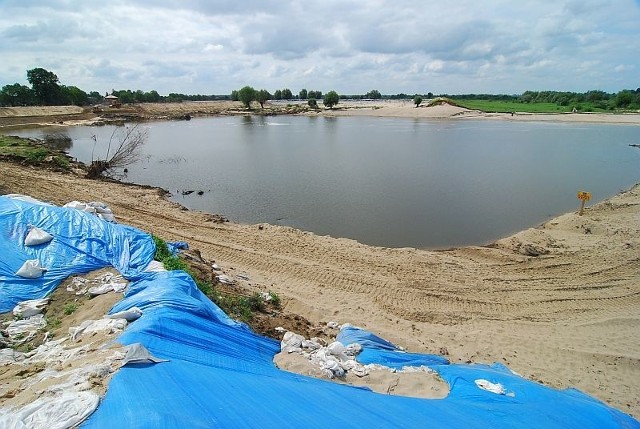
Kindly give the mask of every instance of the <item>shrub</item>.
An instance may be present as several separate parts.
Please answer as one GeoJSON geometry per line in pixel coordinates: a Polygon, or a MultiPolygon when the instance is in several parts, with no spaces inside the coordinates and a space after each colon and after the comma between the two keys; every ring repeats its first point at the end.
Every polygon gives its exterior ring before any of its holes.
{"type": "Polygon", "coordinates": [[[63,311],[65,315],[70,315],[75,312],[78,308],[78,305],[75,303],[67,303],[64,307],[63,311]]]}

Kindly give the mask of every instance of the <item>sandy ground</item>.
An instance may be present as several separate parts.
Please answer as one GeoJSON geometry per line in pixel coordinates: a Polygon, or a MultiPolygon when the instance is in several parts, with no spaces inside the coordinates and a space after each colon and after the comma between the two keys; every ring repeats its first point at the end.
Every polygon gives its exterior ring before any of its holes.
{"type": "Polygon", "coordinates": [[[559,388],[575,387],[640,419],[640,185],[593,207],[589,207],[583,217],[571,212],[541,225],[506,238],[489,247],[471,247],[435,252],[409,248],[395,249],[366,246],[351,240],[320,236],[287,227],[212,223],[208,214],[186,210],[164,199],[156,189],[92,181],[72,175],[0,163],[0,192],[22,193],[59,204],[74,200],[86,201],[99,200],[109,204],[120,222],[133,225],[170,240],[185,240],[207,259],[249,274],[252,280],[277,292],[288,310],[306,317],[315,323],[334,321],[362,326],[413,352],[446,353],[452,362],[501,362],[525,377],[559,388]]]}
{"type": "MultiPolygon", "coordinates": [[[[144,103],[118,108],[103,108],[102,113],[92,113],[90,109],[84,109],[73,106],[43,106],[0,108],[0,130],[9,130],[14,127],[53,125],[74,125],[89,124],[106,120],[159,119],[179,118],[188,115],[192,117],[223,115],[243,115],[248,113],[240,102],[224,101],[215,101],[195,102],[187,101],[180,103],[144,103]]],[[[309,111],[301,114],[311,116],[363,116],[461,120],[466,119],[497,119],[511,121],[542,121],[592,123],[608,123],[640,125],[640,114],[572,113],[546,114],[536,114],[516,112],[514,115],[502,113],[486,113],[462,108],[446,104],[428,107],[424,104],[417,108],[410,100],[378,100],[374,101],[343,100],[333,109],[326,109],[322,107],[316,111],[309,111]]],[[[294,114],[296,105],[307,106],[302,102],[265,102],[265,109],[261,109],[256,102],[253,106],[253,112],[260,114],[294,114]]]]}

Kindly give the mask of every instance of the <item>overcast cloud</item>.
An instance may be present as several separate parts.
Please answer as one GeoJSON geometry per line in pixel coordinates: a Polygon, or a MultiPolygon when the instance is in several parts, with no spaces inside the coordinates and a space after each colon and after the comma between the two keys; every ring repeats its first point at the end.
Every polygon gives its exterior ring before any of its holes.
{"type": "Polygon", "coordinates": [[[17,82],[27,85],[26,70],[40,66],[56,73],[62,83],[103,93],[112,89],[155,90],[165,95],[171,92],[213,94],[226,94],[247,84],[272,91],[288,87],[296,94],[301,88],[358,95],[374,88],[385,94],[406,93],[520,93],[526,90],[558,90],[581,91],[599,89],[611,92],[640,87],[640,0],[486,0],[459,0],[455,2],[410,0],[128,0],[95,1],[91,0],[0,0],[0,86],[17,82]]]}

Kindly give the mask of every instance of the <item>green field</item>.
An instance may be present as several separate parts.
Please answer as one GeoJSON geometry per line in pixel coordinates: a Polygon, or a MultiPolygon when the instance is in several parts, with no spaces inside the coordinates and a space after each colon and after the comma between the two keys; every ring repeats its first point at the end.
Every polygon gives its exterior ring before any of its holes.
{"type": "Polygon", "coordinates": [[[606,111],[603,109],[594,107],[591,103],[586,103],[572,104],[564,106],[554,103],[525,103],[508,101],[490,100],[476,100],[454,99],[455,103],[463,107],[474,110],[479,110],[490,113],[496,112],[499,113],[520,112],[535,113],[556,113],[571,112],[574,107],[581,112],[587,112],[606,111]]]}

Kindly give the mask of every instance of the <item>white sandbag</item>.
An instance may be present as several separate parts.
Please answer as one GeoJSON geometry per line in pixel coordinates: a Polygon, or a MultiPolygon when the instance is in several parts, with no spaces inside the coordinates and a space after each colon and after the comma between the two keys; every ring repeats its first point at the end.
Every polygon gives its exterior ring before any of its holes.
{"type": "Polygon", "coordinates": [[[106,315],[105,318],[114,319],[124,319],[128,322],[134,321],[141,317],[143,313],[142,310],[137,307],[132,307],[132,308],[109,315],[106,315]]]}
{"type": "Polygon", "coordinates": [[[46,268],[41,267],[39,261],[36,259],[32,260],[27,260],[15,274],[20,277],[33,279],[38,278],[42,276],[46,270],[46,268]]]}
{"type": "Polygon", "coordinates": [[[362,346],[358,343],[353,343],[346,346],[344,352],[345,355],[353,357],[360,353],[362,350],[362,346]]]}
{"type": "Polygon", "coordinates": [[[300,351],[302,347],[302,342],[305,340],[303,336],[289,331],[285,333],[281,342],[281,351],[284,351],[288,353],[291,353],[295,351],[300,351]]]}
{"type": "Polygon", "coordinates": [[[479,388],[496,394],[503,395],[506,393],[504,388],[501,384],[497,383],[492,383],[486,380],[482,379],[479,379],[475,380],[475,385],[479,388]]]}
{"type": "Polygon", "coordinates": [[[114,223],[116,222],[115,219],[114,215],[110,213],[97,213],[97,216],[101,219],[105,220],[105,221],[114,223]]]}
{"type": "Polygon", "coordinates": [[[34,335],[40,329],[47,325],[42,314],[37,314],[28,318],[19,320],[14,320],[7,326],[5,330],[13,340],[18,337],[26,339],[34,335]]]}
{"type": "Polygon", "coordinates": [[[127,321],[124,319],[101,319],[99,320],[86,320],[82,322],[80,326],[69,328],[69,334],[71,339],[75,341],[80,339],[83,335],[95,332],[104,332],[111,334],[122,331],[127,325],[127,321]]]}
{"type": "Polygon", "coordinates": [[[63,429],[75,427],[87,418],[97,408],[99,401],[99,395],[89,391],[66,393],[56,397],[42,397],[37,399],[19,410],[2,409],[0,413],[0,427],[6,428],[53,429],[63,429]]]}
{"type": "Polygon", "coordinates": [[[13,316],[20,318],[27,318],[41,313],[44,308],[48,304],[49,300],[47,297],[42,299],[37,299],[24,301],[20,302],[14,307],[13,312],[13,316]]]}
{"type": "Polygon", "coordinates": [[[145,269],[144,271],[147,272],[162,272],[167,271],[162,263],[162,262],[157,261],[153,259],[145,269]]]}
{"type": "Polygon", "coordinates": [[[24,244],[27,246],[34,246],[50,242],[53,238],[53,236],[45,231],[35,226],[31,225],[28,233],[25,239],[24,244]]]}
{"type": "Polygon", "coordinates": [[[332,359],[328,359],[321,365],[321,369],[325,370],[325,372],[330,378],[337,377],[342,377],[345,375],[345,371],[337,361],[332,359]]]}
{"type": "Polygon", "coordinates": [[[92,297],[105,294],[111,292],[123,292],[126,288],[126,283],[118,283],[114,282],[112,283],[107,283],[92,287],[87,290],[88,294],[92,297]]]}
{"type": "Polygon", "coordinates": [[[92,297],[105,294],[113,291],[113,284],[111,283],[105,283],[107,284],[103,284],[96,286],[94,286],[88,289],[88,294],[92,297]]]}
{"type": "Polygon", "coordinates": [[[327,346],[328,351],[331,355],[338,356],[338,357],[343,355],[345,351],[345,347],[342,343],[338,341],[333,342],[327,346]]]}
{"type": "Polygon", "coordinates": [[[82,210],[85,208],[86,208],[86,204],[74,200],[62,206],[65,208],[71,208],[75,209],[82,210]]]}
{"type": "Polygon", "coordinates": [[[235,281],[227,275],[222,274],[217,276],[216,275],[217,280],[221,283],[231,285],[235,283],[235,281]]]}

